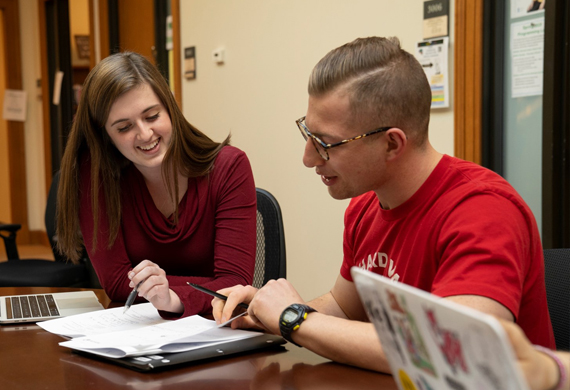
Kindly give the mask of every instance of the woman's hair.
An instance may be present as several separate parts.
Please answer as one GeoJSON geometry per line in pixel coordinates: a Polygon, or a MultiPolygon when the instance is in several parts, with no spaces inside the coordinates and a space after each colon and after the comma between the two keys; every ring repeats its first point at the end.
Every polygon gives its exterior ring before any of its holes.
{"type": "Polygon", "coordinates": [[[215,142],[186,121],[165,79],[154,65],[142,55],[131,52],[121,52],[107,57],[95,66],[86,78],[75,118],[67,142],[61,165],[61,177],[58,192],[57,219],[57,249],[75,263],[80,257],[84,245],[79,225],[80,179],[80,165],[86,152],[90,156],[91,176],[91,196],[94,228],[93,251],[97,247],[99,212],[99,192],[102,187],[105,207],[109,222],[108,236],[104,237],[109,247],[114,243],[118,233],[121,219],[120,182],[122,170],[131,163],[114,146],[105,128],[109,113],[113,104],[120,96],[142,85],[150,86],[168,112],[172,125],[172,133],[170,143],[162,164],[162,173],[170,196],[176,207],[174,215],[174,223],[178,223],[178,172],[188,177],[198,177],[207,175],[212,168],[215,158],[224,145],[229,144],[229,136],[221,143],[215,142]]]}
{"type": "Polygon", "coordinates": [[[388,126],[399,127],[419,146],[424,145],[427,139],[432,94],[428,81],[421,65],[411,54],[403,50],[397,38],[368,37],[355,40],[331,51],[321,59],[314,68],[310,77],[308,90],[310,95],[317,97],[338,90],[348,93],[352,114],[374,122],[374,126],[388,126]]]}

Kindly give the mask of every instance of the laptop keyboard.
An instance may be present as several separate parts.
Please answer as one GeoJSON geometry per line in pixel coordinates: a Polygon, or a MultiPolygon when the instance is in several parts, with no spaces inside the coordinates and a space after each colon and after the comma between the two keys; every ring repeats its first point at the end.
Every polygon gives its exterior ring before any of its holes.
{"type": "Polygon", "coordinates": [[[10,297],[6,298],[7,308],[7,319],[20,319],[46,317],[56,317],[60,315],[53,297],[50,293],[46,295],[36,295],[28,296],[10,297]]]}

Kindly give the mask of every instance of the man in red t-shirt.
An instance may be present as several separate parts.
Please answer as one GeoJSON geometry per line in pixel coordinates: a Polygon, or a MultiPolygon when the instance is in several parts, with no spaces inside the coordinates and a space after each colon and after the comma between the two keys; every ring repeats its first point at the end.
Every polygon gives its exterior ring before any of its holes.
{"type": "Polygon", "coordinates": [[[296,122],[306,142],[303,159],[305,165],[316,170],[332,197],[336,199],[353,198],[345,214],[344,258],[339,277],[330,292],[306,304],[287,280],[272,281],[259,290],[249,287],[236,287],[219,291],[229,296],[226,302],[214,298],[214,316],[218,321],[228,319],[238,302],[249,302],[249,316],[234,320],[233,327],[250,327],[256,325],[335,361],[389,373],[389,367],[373,327],[368,320],[350,275],[350,267],[358,266],[417,287],[508,321],[517,321],[533,343],[553,348],[554,339],[546,302],[542,248],[535,220],[527,205],[511,186],[500,176],[475,164],[438,153],[429,143],[428,136],[431,90],[421,66],[413,56],[401,49],[397,39],[371,37],[353,41],[330,52],[316,65],[309,81],[309,103],[306,116],[296,122]]]}

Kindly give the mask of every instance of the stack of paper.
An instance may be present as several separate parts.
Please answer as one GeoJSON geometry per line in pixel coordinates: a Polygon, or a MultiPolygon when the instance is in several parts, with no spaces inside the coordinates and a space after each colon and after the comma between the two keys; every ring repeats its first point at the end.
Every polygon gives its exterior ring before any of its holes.
{"type": "Polygon", "coordinates": [[[236,330],[222,327],[227,324],[218,325],[213,321],[205,319],[199,316],[192,316],[172,321],[162,319],[150,302],[133,306],[123,315],[123,307],[86,313],[38,323],[41,327],[50,332],[66,337],[72,337],[72,340],[61,342],[61,346],[114,358],[121,358],[127,356],[133,356],[187,351],[225,342],[259,336],[258,332],[236,330]]]}

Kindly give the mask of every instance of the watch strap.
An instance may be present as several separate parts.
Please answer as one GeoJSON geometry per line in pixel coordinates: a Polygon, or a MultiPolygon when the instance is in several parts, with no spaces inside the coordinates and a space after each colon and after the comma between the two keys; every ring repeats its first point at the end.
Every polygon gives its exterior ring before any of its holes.
{"type": "Polygon", "coordinates": [[[316,312],[316,310],[307,305],[301,304],[290,304],[282,313],[279,320],[280,326],[280,331],[283,338],[289,342],[301,347],[301,346],[292,340],[292,333],[299,328],[302,323],[310,312],[316,312]],[[284,314],[288,309],[293,309],[299,313],[299,316],[296,321],[292,323],[287,326],[285,321],[283,319],[284,314]]]}

